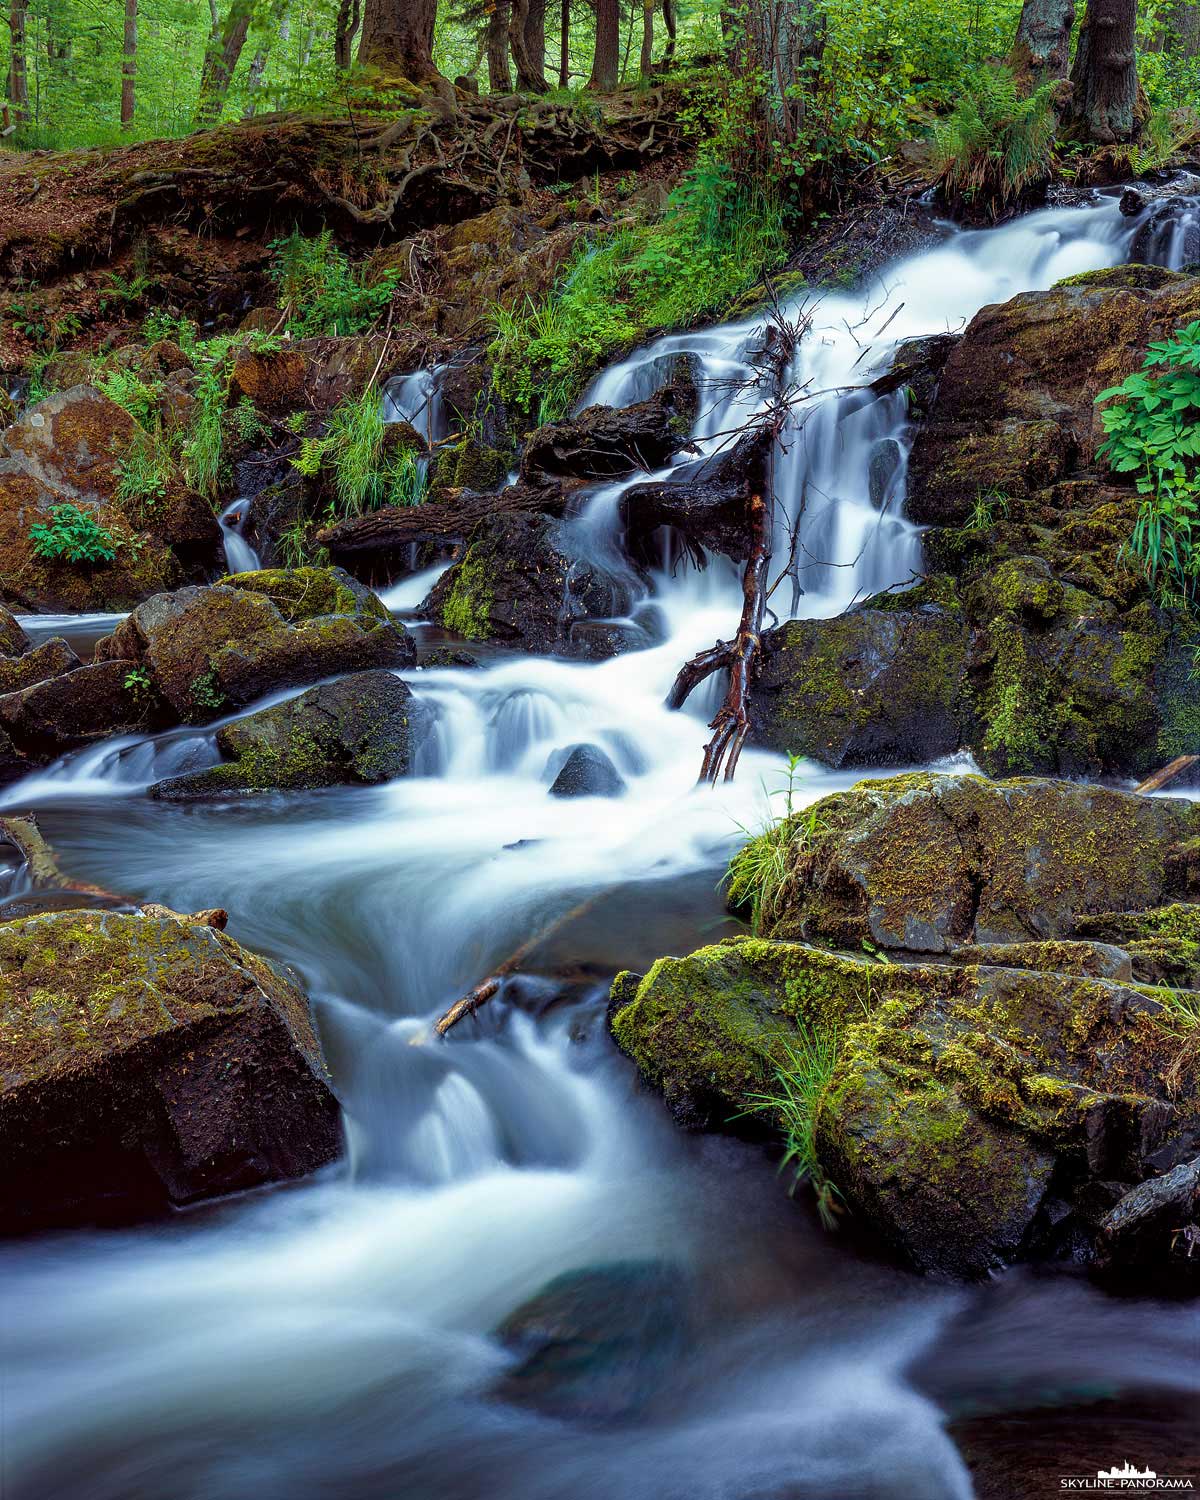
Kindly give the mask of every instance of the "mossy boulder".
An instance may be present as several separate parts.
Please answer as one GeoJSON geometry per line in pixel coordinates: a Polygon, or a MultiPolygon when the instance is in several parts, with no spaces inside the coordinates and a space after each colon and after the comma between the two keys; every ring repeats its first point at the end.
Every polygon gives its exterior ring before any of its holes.
{"type": "Polygon", "coordinates": [[[995,782],[977,776],[918,773],[864,782],[822,800],[796,820],[805,826],[791,844],[789,879],[763,915],[767,934],[855,949],[865,940],[881,948],[917,954],[944,954],[965,943],[1001,943],[1074,936],[1079,919],[1098,913],[1149,910],[1200,892],[1200,805],[1048,779],[1024,778],[995,782]]]}
{"type": "Polygon", "coordinates": [[[14,614],[0,604],[0,653],[7,657],[16,657],[29,650],[31,643],[30,639],[14,614]]]}
{"type": "Polygon", "coordinates": [[[304,995],[284,973],[213,927],[171,918],[70,910],[0,924],[0,1222],[6,1232],[128,1219],[312,1171],[340,1154],[339,1118],[304,995]]]}
{"type": "Polygon", "coordinates": [[[623,644],[617,633],[575,632],[577,622],[622,614],[626,601],[615,581],[569,551],[563,522],[536,511],[499,512],[476,529],[458,560],[442,575],[421,607],[423,614],[469,640],[489,641],[540,654],[557,654],[586,657],[610,655],[623,644]]]}
{"type": "MultiPolygon", "coordinates": [[[[778,1073],[807,1069],[805,1119],[819,1171],[848,1207],[916,1269],[944,1276],[975,1277],[1019,1258],[1052,1255],[1097,1259],[1097,1234],[1104,1216],[1137,1185],[1194,1157],[1200,1140],[1200,1104],[1195,1071],[1180,1073],[1181,1044],[1166,1006],[1153,993],[1108,979],[997,966],[881,964],[789,943],[750,938],[729,940],[681,959],[661,958],[644,978],[620,975],[613,989],[612,1035],[685,1123],[708,1127],[754,1116],[786,1136],[798,1119],[785,1105],[778,1073]]],[[[1175,1269],[1187,1270],[1183,1251],[1162,1251],[1175,1269]]]]}
{"type": "Polygon", "coordinates": [[[432,728],[432,714],[399,678],[386,671],[359,672],[308,690],[295,698],[224,726],[217,731],[217,746],[228,763],[158,783],[150,794],[162,800],[191,801],[272,790],[293,790],[345,784],[377,784],[411,772],[414,755],[432,728]]]}
{"type": "Polygon", "coordinates": [[[779,751],[810,757],[830,766],[921,763],[955,752],[964,741],[968,720],[966,686],[968,635],[961,611],[926,602],[909,610],[860,608],[833,619],[795,620],[766,633],[749,703],[752,736],[758,742],[779,751]]]}
{"type": "Polygon", "coordinates": [[[23,654],[0,655],[0,696],[19,691],[49,678],[77,668],[81,663],[78,656],[64,639],[53,637],[25,650],[23,654]]]}
{"type": "Polygon", "coordinates": [[[1136,912],[1108,912],[1081,917],[1075,922],[1076,931],[1082,937],[1118,946],[1129,954],[1134,975],[1140,982],[1200,991],[1200,904],[1193,902],[1174,902],[1169,905],[1136,912]]]}
{"type": "Polygon", "coordinates": [[[147,600],[96,647],[97,660],[121,659],[138,663],[178,716],[186,722],[204,723],[246,706],[268,693],[340,673],[415,664],[414,642],[371,591],[338,568],[271,569],[228,576],[212,587],[187,588],[147,600]]]}
{"type": "Polygon", "coordinates": [[[219,551],[220,532],[207,501],[177,483],[152,507],[123,496],[120,467],[137,449],[153,441],[119,405],[88,385],[53,394],[27,411],[0,436],[0,595],[25,609],[69,612],[131,608],[151,594],[202,576],[219,551]],[[107,537],[114,559],[92,563],[42,556],[30,531],[63,504],[83,512],[107,537]]]}
{"type": "Polygon", "coordinates": [[[0,696],[0,724],[19,754],[30,765],[115,734],[150,731],[171,722],[170,709],[150,683],[136,672],[136,663],[128,660],[106,660],[65,668],[25,688],[0,696]]]}

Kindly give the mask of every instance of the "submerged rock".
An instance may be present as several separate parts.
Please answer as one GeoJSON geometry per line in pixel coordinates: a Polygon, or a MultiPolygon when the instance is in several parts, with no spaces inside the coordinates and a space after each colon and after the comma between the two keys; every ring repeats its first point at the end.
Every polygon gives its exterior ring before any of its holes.
{"type": "Polygon", "coordinates": [[[655,1395],[689,1347],[689,1286],[680,1269],[654,1261],[627,1261],[569,1272],[552,1280],[536,1296],[509,1315],[497,1331],[498,1339],[522,1358],[493,1389],[498,1397],[557,1417],[608,1421],[636,1416],[655,1395]]]}
{"type": "Polygon", "coordinates": [[[131,1219],[210,1197],[308,1173],[339,1155],[339,1118],[304,995],[282,972],[208,924],[95,911],[71,911],[0,923],[0,1226],[5,1232],[131,1219]]]}
{"type": "Polygon", "coordinates": [[[625,789],[625,784],[610,757],[597,746],[590,744],[579,744],[568,748],[565,758],[550,787],[550,795],[558,797],[574,797],[593,796],[612,797],[620,795],[625,789]]]}
{"type": "MultiPolygon", "coordinates": [[[[718,1127],[748,1110],[795,1138],[796,1110],[785,1105],[775,1070],[789,1071],[809,1102],[805,1115],[822,1179],[908,1262],[923,1272],[970,1278],[1020,1258],[1050,1254],[1095,1259],[1107,1210],[1131,1188],[1194,1157],[1200,1140],[1200,1094],[1194,1068],[1180,1073],[1181,1043],[1168,1005],[1152,993],[1110,980],[998,966],[884,964],[764,939],[735,939],[680,959],[660,959],[644,979],[622,975],[614,986],[613,1035],[686,1124],[718,1127]]],[[[1157,1264],[1186,1268],[1183,1251],[1161,1243],[1157,1264]]]]}
{"type": "Polygon", "coordinates": [[[414,665],[416,652],[410,636],[371,591],[337,567],[269,570],[232,575],[211,587],[185,589],[149,599],[96,647],[97,660],[121,659],[138,663],[181,720],[201,724],[246,706],[267,693],[337,673],[414,665]]]}
{"type": "Polygon", "coordinates": [[[414,754],[432,726],[432,714],[399,678],[386,671],[356,673],[310,689],[295,698],[226,725],[217,731],[217,746],[230,762],[161,782],[152,788],[150,795],[161,800],[190,801],[268,790],[293,790],[345,784],[378,784],[410,772],[414,754]]]}

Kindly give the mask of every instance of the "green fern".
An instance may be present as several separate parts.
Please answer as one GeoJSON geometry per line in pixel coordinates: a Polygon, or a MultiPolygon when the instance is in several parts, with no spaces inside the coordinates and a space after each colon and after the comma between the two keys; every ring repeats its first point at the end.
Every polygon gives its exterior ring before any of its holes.
{"type": "Polygon", "coordinates": [[[1051,176],[1057,119],[1054,104],[1055,83],[1051,80],[1027,96],[1023,95],[1012,72],[1005,66],[981,69],[976,83],[965,91],[953,111],[934,126],[934,155],[946,196],[951,201],[986,205],[996,213],[1027,189],[1051,176]]]}

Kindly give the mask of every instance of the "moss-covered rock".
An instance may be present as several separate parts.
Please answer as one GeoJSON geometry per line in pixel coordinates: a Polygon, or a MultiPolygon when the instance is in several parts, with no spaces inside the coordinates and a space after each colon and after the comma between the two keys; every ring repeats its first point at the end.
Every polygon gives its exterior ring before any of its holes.
{"type": "Polygon", "coordinates": [[[0,604],[0,654],[9,657],[16,657],[29,650],[32,642],[17,619],[8,609],[0,604]]]}
{"type": "Polygon", "coordinates": [[[266,693],[339,673],[415,664],[415,646],[404,628],[392,619],[378,598],[340,569],[303,568],[270,570],[234,575],[209,588],[189,588],[149,599],[97,646],[97,660],[121,659],[139,663],[182,721],[204,723],[247,705],[266,693]]]}
{"type": "Polygon", "coordinates": [[[56,612],[131,608],[149,595],[199,577],[217,554],[221,535],[210,507],[202,498],[176,483],[152,506],[126,496],[121,483],[122,464],[151,441],[121,406],[87,385],[54,394],[27,411],[0,438],[0,594],[23,607],[56,612]],[[31,530],[47,522],[56,506],[73,506],[95,523],[116,555],[110,560],[91,563],[42,555],[31,530]]]}
{"type": "Polygon", "coordinates": [[[304,996],[283,973],[212,927],[180,920],[72,910],[0,924],[0,1167],[3,1226],[7,1231],[132,1217],[311,1171],[339,1154],[338,1115],[304,996]]]}
{"type": "Polygon", "coordinates": [[[780,751],[811,757],[831,766],[921,763],[955,752],[964,741],[967,722],[966,672],[968,637],[961,610],[920,603],[908,610],[861,608],[829,620],[795,620],[766,634],[749,704],[752,737],[758,742],[780,751]]]}
{"type": "Polygon", "coordinates": [[[25,651],[23,655],[0,656],[0,695],[16,692],[52,677],[81,666],[80,659],[66,641],[58,637],[53,637],[25,651]]]}
{"type": "Polygon", "coordinates": [[[313,688],[295,698],[222,727],[217,733],[217,746],[228,763],[158,783],[150,793],[161,800],[190,801],[271,790],[293,790],[345,784],[378,784],[410,772],[414,755],[431,728],[432,715],[400,679],[387,671],[360,672],[313,688]]]}
{"type": "Polygon", "coordinates": [[[20,755],[31,765],[78,747],[117,734],[153,730],[170,721],[169,709],[150,682],[138,675],[134,661],[110,660],[65,668],[19,690],[0,696],[0,724],[20,755]]]}
{"type": "Polygon", "coordinates": [[[791,870],[783,892],[766,913],[767,934],[857,949],[864,940],[886,949],[942,954],[962,943],[999,943],[1073,936],[1080,917],[1103,912],[1147,910],[1200,890],[1200,804],[1153,798],[1102,788],[1037,778],[993,782],[977,776],[917,773],[858,785],[819,801],[803,818],[804,834],[791,845],[791,870]]]}
{"type": "Polygon", "coordinates": [[[681,1118],[692,1125],[723,1125],[750,1112],[786,1136],[799,1125],[778,1078],[781,1070],[804,1088],[803,1122],[820,1171],[846,1202],[918,1270],[973,1277],[1022,1256],[1092,1250],[1099,1219],[1131,1186],[1194,1155],[1200,1135],[1200,1102],[1195,1075],[1167,1082],[1181,1051],[1165,1006],[1153,994],[1107,979],[997,966],[880,964],[765,939],[735,939],[679,959],[660,959],[643,979],[623,975],[614,987],[612,1034],[681,1118]]]}
{"type": "Polygon", "coordinates": [[[1136,912],[1109,912],[1080,917],[1075,924],[1079,936],[1118,945],[1130,955],[1134,976],[1142,983],[1200,990],[1200,903],[1176,902],[1169,905],[1136,912]]]}

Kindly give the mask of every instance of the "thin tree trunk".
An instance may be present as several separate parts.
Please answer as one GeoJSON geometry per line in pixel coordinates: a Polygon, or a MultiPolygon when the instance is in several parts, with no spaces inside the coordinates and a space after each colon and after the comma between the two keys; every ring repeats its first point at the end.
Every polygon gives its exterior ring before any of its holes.
{"type": "MultiPolygon", "coordinates": [[[[252,59],[247,78],[247,99],[242,118],[252,118],[256,112],[258,94],[271,50],[271,40],[269,36],[252,59]]],[[[272,18],[272,29],[282,44],[287,42],[289,35],[289,16],[291,0],[275,0],[272,18]]]]}
{"type": "Polygon", "coordinates": [[[1076,133],[1085,139],[1101,145],[1132,141],[1139,133],[1143,122],[1140,111],[1135,48],[1136,0],[1089,0],[1071,75],[1073,91],[1069,118],[1076,133]]]}
{"type": "Polygon", "coordinates": [[[545,77],[545,47],[544,30],[545,0],[510,0],[508,32],[510,49],[516,68],[516,86],[520,92],[545,93],[548,87],[545,77]]]}
{"type": "Polygon", "coordinates": [[[643,0],[643,30],[641,50],[639,62],[639,73],[642,78],[648,78],[651,74],[654,36],[654,16],[657,0],[643,0]]]}
{"type": "Polygon", "coordinates": [[[1066,78],[1070,62],[1070,40],[1075,18],[1075,0],[1025,0],[1009,60],[1010,65],[1029,93],[1048,80],[1066,78]]]}
{"type": "Polygon", "coordinates": [[[1200,0],[1178,0],[1173,12],[1176,36],[1175,55],[1184,59],[1192,59],[1200,57],[1200,0]]]}
{"type": "Polygon", "coordinates": [[[432,51],[437,8],[436,0],[365,0],[361,38],[358,53],[359,63],[388,75],[417,83],[445,83],[434,65],[432,51]]]}
{"type": "Polygon", "coordinates": [[[610,92],[617,87],[620,41],[620,23],[619,0],[596,0],[596,34],[592,73],[588,85],[590,89],[601,92],[610,92]]]}
{"type": "Polygon", "coordinates": [[[734,62],[742,71],[767,78],[767,87],[761,113],[769,134],[775,139],[791,141],[799,134],[805,107],[805,91],[797,89],[805,60],[822,55],[826,30],[823,10],[810,0],[750,0],[746,10],[744,28],[734,27],[727,35],[734,47],[734,62]]]}
{"type": "Polygon", "coordinates": [[[219,120],[228,94],[228,90],[240,58],[254,13],[256,0],[231,0],[231,4],[215,48],[211,48],[205,61],[195,119],[198,127],[211,126],[219,120]]]}
{"type": "Polygon", "coordinates": [[[350,67],[353,56],[353,40],[360,24],[361,14],[360,0],[340,0],[335,26],[334,48],[335,64],[338,71],[343,72],[350,67]]]}
{"type": "Polygon", "coordinates": [[[664,67],[670,67],[674,60],[677,38],[677,15],[675,7],[675,0],[662,0],[663,17],[667,36],[667,40],[662,61],[664,67]]]}
{"type": "Polygon", "coordinates": [[[561,0],[560,25],[559,88],[564,90],[569,87],[570,71],[570,0],[561,0]]]}
{"type": "Polygon", "coordinates": [[[509,0],[494,0],[488,19],[487,36],[487,57],[490,92],[511,92],[512,81],[509,63],[509,0]]]}
{"type": "Polygon", "coordinates": [[[136,66],[137,46],[137,20],[138,0],[125,0],[120,117],[121,128],[127,130],[132,128],[135,112],[136,66]]]}
{"type": "Polygon", "coordinates": [[[26,32],[27,0],[11,0],[10,13],[11,48],[8,81],[8,98],[13,107],[14,117],[19,122],[29,119],[26,49],[26,32]]]}

